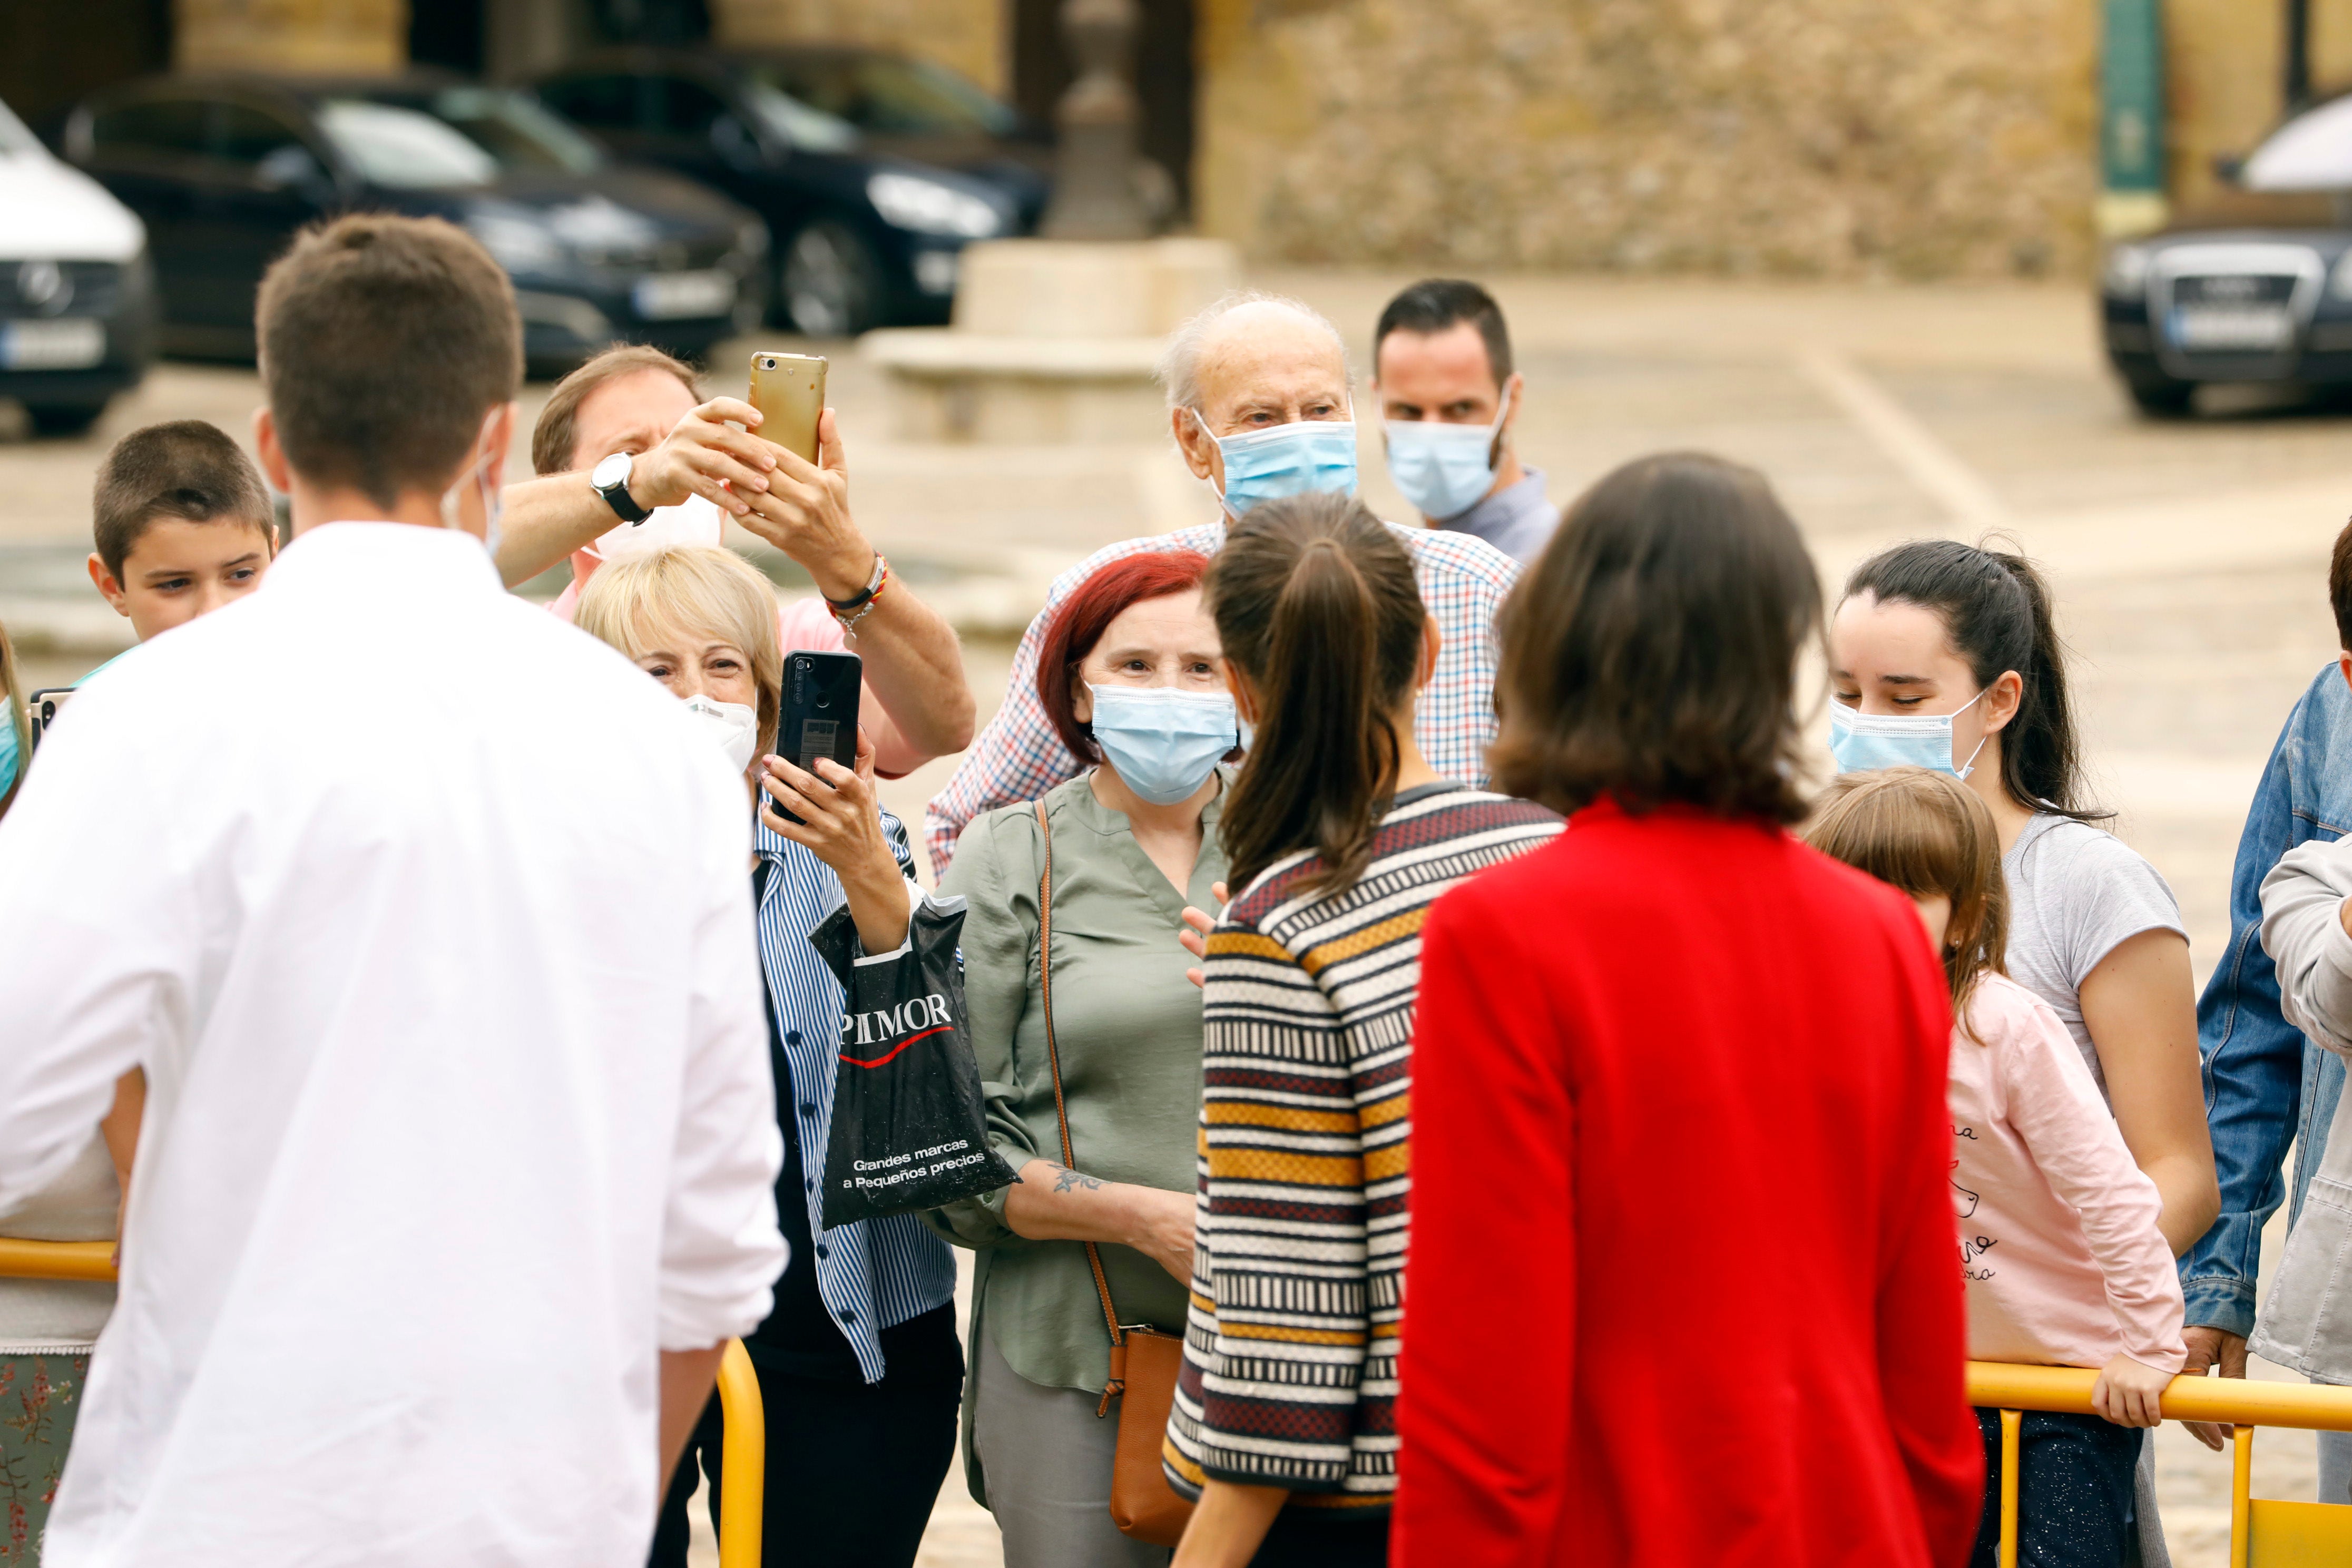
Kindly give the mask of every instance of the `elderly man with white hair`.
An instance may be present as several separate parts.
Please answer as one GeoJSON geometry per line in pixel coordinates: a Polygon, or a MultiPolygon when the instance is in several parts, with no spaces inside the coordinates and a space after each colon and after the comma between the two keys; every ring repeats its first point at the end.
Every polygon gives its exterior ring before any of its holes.
{"type": "MultiPolygon", "coordinates": [[[[1357,484],[1350,380],[1343,342],[1332,322],[1297,300],[1254,292],[1228,295],[1174,332],[1158,367],[1170,401],[1171,430],[1192,472],[1215,489],[1225,514],[1203,525],[1107,546],[1059,576],[1016,651],[1005,701],[925,815],[926,843],[935,872],[945,870],[963,827],[985,810],[1034,798],[1083,771],[1045,711],[1034,678],[1039,644],[1063,601],[1105,564],[1136,552],[1184,550],[1213,553],[1223,544],[1225,521],[1261,501],[1315,489],[1353,493],[1357,484]]],[[[1483,541],[1464,534],[1398,526],[1397,531],[1413,555],[1421,594],[1443,637],[1436,670],[1419,698],[1414,732],[1423,752],[1438,772],[1466,785],[1485,784],[1485,748],[1493,736],[1494,619],[1519,569],[1513,560],[1483,541]]]]}

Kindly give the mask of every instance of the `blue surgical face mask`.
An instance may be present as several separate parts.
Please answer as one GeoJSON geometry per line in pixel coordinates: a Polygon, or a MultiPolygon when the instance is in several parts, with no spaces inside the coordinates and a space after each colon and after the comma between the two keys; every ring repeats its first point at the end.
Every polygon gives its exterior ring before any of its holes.
{"type": "Polygon", "coordinates": [[[1200,789],[1218,763],[1239,741],[1235,710],[1229,693],[1187,691],[1167,687],[1106,687],[1090,684],[1093,737],[1117,774],[1142,799],[1161,806],[1180,803],[1200,789]]]}
{"type": "Polygon", "coordinates": [[[1830,705],[1832,730],[1831,748],[1840,773],[1899,766],[1916,766],[1966,779],[1972,772],[1976,758],[1989,736],[1982,737],[1965,763],[1956,765],[1953,743],[1953,719],[1982,699],[1982,691],[1950,715],[1867,715],[1833,699],[1830,705]]]}
{"type": "Polygon", "coordinates": [[[1479,426],[1429,420],[1386,420],[1387,467],[1401,493],[1426,518],[1442,521],[1456,517],[1476,504],[1492,487],[1496,470],[1497,441],[1510,405],[1507,388],[1494,423],[1479,426]]]}
{"type": "Polygon", "coordinates": [[[1355,426],[1352,421],[1307,420],[1258,429],[1226,437],[1216,437],[1195,409],[1193,417],[1216,443],[1223,457],[1224,485],[1219,495],[1227,513],[1237,519],[1261,502],[1311,491],[1354,495],[1358,485],[1355,426]]]}
{"type": "Polygon", "coordinates": [[[0,799],[5,799],[16,783],[19,773],[20,752],[16,726],[12,721],[6,703],[0,701],[0,799]]]}

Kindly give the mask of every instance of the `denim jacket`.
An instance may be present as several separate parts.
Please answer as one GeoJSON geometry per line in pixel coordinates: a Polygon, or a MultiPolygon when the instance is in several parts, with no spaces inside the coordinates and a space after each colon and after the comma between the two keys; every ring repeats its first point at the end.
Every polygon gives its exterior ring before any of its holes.
{"type": "Polygon", "coordinates": [[[2261,883],[2287,851],[2306,842],[2336,840],[2352,830],[2352,691],[2333,664],[2319,672],[2286,720],[2252,801],[2239,846],[2231,881],[2230,942],[2199,1003],[2203,1084],[2221,1194],[2220,1218],[2180,1261],[2188,1322],[2249,1336],[2253,1329],[2262,1227],[2284,1198],[2281,1171],[2291,1139],[2297,1147],[2289,1223],[2299,1215],[2312,1173],[2320,1158],[2346,1074],[2342,1060],[2308,1041],[2282,1014],[2276,971],[2262,942],[2261,883]]]}

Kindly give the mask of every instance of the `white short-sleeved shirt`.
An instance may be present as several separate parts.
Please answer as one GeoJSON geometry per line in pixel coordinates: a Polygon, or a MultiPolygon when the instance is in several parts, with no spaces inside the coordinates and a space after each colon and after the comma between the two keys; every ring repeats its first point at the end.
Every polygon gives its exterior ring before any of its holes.
{"type": "Polygon", "coordinates": [[[2126,939],[2153,929],[2186,934],[2169,886],[2149,862],[2105,830],[2062,815],[2042,812],[2032,818],[2001,862],[2011,902],[2006,968],[2010,975],[2046,1002],[2065,1026],[2104,1095],[2107,1093],[2104,1072],[2080,1006],[2079,987],[2098,964],[2126,939]]]}

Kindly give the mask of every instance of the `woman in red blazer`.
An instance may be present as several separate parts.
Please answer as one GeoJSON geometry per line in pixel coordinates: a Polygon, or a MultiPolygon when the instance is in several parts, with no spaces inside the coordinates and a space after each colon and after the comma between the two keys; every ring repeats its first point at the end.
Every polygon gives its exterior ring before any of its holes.
{"type": "Polygon", "coordinates": [[[1628,464],[1581,497],[1504,611],[1495,786],[1570,814],[1570,828],[1549,847],[1477,876],[1436,902],[1425,931],[1414,1052],[1411,1241],[1401,1371],[1397,1568],[1525,1568],[1531,1564],[1906,1568],[1967,1563],[1978,1524],[1981,1447],[1963,1394],[1964,1311],[1948,1179],[1946,983],[1915,912],[1901,895],[1797,842],[1798,658],[1820,638],[1819,580],[1795,529],[1759,474],[1708,457],[1675,454],[1628,464]]]}

